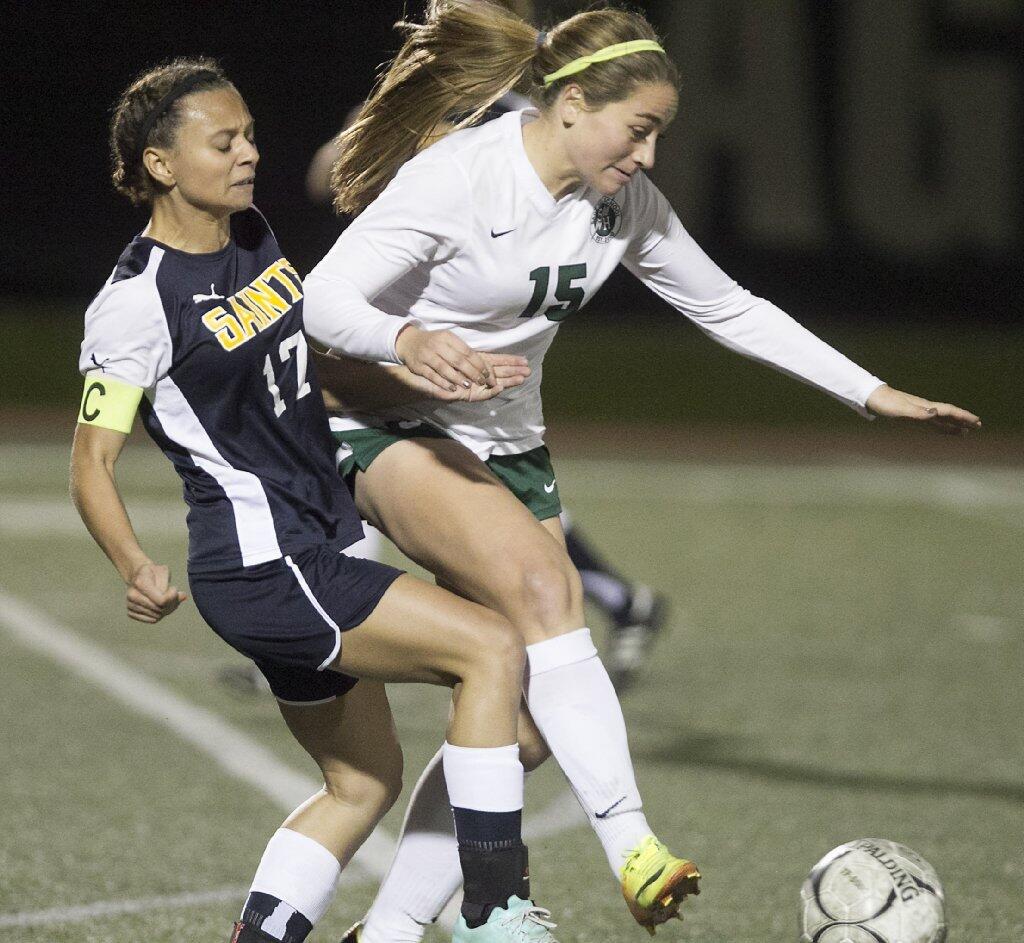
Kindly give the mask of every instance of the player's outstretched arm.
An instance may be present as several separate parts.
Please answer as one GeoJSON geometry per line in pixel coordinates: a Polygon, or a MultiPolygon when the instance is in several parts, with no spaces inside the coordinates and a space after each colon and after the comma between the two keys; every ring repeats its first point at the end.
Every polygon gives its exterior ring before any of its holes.
{"type": "Polygon", "coordinates": [[[492,386],[474,384],[469,387],[459,386],[452,391],[415,374],[404,365],[380,364],[335,355],[315,354],[318,376],[328,409],[376,410],[429,400],[481,402],[493,398],[508,389],[522,385],[531,372],[526,359],[518,356],[486,352],[479,354],[488,367],[494,381],[492,386]]]}
{"type": "Polygon", "coordinates": [[[174,611],[187,596],[170,583],[169,568],[154,563],[144,552],[138,542],[117,487],[114,468],[127,436],[114,430],[80,423],[76,428],[71,460],[70,490],[73,501],[90,533],[112,562],[127,585],[126,604],[129,617],[141,622],[154,623],[174,611]]]}
{"type": "Polygon", "coordinates": [[[965,434],[970,430],[980,428],[982,424],[979,417],[968,411],[950,404],[930,401],[917,396],[894,389],[884,383],[869,395],[865,404],[868,410],[876,415],[892,418],[905,419],[927,423],[945,434],[965,434]]]}

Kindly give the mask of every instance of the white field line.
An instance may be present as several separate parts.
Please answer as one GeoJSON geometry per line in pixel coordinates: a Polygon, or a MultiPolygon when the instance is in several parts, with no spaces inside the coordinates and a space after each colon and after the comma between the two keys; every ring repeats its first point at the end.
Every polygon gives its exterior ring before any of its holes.
{"type": "MultiPolygon", "coordinates": [[[[0,624],[22,645],[50,658],[75,675],[98,686],[129,709],[164,726],[211,759],[227,773],[245,782],[288,812],[320,788],[320,783],[292,770],[246,734],[206,710],[191,703],[32,606],[0,589],[0,624]]],[[[172,897],[114,901],[20,913],[0,914],[0,928],[33,926],[45,923],[82,922],[98,917],[168,907],[217,902],[244,894],[246,889],[230,888],[172,897]]],[[[390,866],[395,840],[378,827],[358,851],[341,878],[344,885],[383,878],[390,866]]],[[[524,834],[536,837],[575,827],[585,820],[571,794],[563,793],[544,811],[524,822],[524,834]],[[577,810],[575,819],[567,809],[567,799],[577,810]]]]}
{"type": "MultiPolygon", "coordinates": [[[[0,494],[0,533],[18,537],[29,537],[36,535],[46,538],[54,536],[90,537],[70,499],[46,496],[32,497],[19,497],[8,494],[0,494]]],[[[134,500],[128,495],[129,512],[134,526],[141,532],[176,534],[181,532],[185,523],[186,507],[182,500],[134,500]]]]}
{"type": "MultiPolygon", "coordinates": [[[[636,488],[636,463],[623,460],[566,460],[567,478],[600,478],[603,490],[621,500],[625,495],[679,504],[714,505],[749,502],[771,507],[844,506],[917,507],[998,522],[1016,529],[1024,529],[1024,489],[1019,471],[900,465],[766,466],[699,464],[644,460],[644,486],[636,488]]],[[[12,536],[67,536],[89,537],[68,499],[46,496],[28,497],[5,491],[0,494],[0,533],[12,536]]],[[[173,533],[183,523],[185,508],[179,500],[129,500],[129,512],[139,531],[173,533]]]]}
{"type": "MultiPolygon", "coordinates": [[[[104,692],[138,714],[159,723],[207,756],[224,771],[250,786],[285,810],[290,811],[318,790],[322,784],[293,770],[242,731],[227,723],[211,712],[191,703],[30,605],[0,589],[0,624],[25,647],[47,656],[75,675],[102,688],[104,692]]],[[[346,871],[349,880],[379,879],[390,866],[394,840],[377,829],[360,849],[346,871]]]]}
{"type": "Polygon", "coordinates": [[[999,523],[1014,529],[1024,529],[1024,485],[1019,471],[1000,469],[966,469],[958,467],[925,467],[909,465],[762,466],[675,463],[667,461],[643,461],[643,484],[637,487],[636,464],[623,460],[580,460],[566,463],[568,491],[573,480],[599,479],[603,492],[613,496],[616,501],[653,499],[663,503],[708,506],[748,503],[769,507],[814,507],[917,508],[999,523]]]}
{"type": "Polygon", "coordinates": [[[135,914],[161,909],[178,909],[243,900],[248,891],[248,886],[235,886],[200,892],[186,893],[168,896],[98,902],[92,904],[42,910],[0,914],[0,928],[25,928],[50,924],[81,923],[101,918],[135,914]]]}

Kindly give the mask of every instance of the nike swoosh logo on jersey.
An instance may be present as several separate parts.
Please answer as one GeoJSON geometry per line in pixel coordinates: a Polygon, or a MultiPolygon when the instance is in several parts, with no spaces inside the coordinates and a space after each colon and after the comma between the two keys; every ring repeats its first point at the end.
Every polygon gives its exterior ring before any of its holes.
{"type": "Polygon", "coordinates": [[[553,493],[557,479],[553,479],[551,483],[543,486],[545,492],[549,494],[553,493]]]}
{"type": "Polygon", "coordinates": [[[515,227],[501,232],[495,232],[492,227],[490,234],[492,238],[498,238],[511,232],[515,231],[515,227]]]}
{"type": "Polygon", "coordinates": [[[206,300],[225,299],[223,295],[216,293],[215,286],[212,282],[210,288],[210,294],[202,294],[198,293],[193,295],[193,303],[199,303],[206,300]]]}

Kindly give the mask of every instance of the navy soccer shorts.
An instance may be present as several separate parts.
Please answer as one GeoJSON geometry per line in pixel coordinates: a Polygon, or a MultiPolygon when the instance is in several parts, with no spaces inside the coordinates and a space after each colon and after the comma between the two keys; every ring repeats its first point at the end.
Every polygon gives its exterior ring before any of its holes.
{"type": "Polygon", "coordinates": [[[194,602],[205,621],[231,646],[254,661],[267,680],[274,695],[282,702],[301,704],[323,702],[348,692],[357,679],[328,669],[341,652],[343,632],[364,622],[401,571],[375,561],[354,558],[322,546],[314,546],[270,562],[228,571],[191,573],[189,579],[194,602]]]}

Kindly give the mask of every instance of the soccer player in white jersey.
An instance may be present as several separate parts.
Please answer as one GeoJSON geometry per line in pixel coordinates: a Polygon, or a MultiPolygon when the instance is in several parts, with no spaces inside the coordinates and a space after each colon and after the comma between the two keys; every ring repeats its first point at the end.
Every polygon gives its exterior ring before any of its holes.
{"type": "MultiPolygon", "coordinates": [[[[616,690],[621,693],[635,681],[668,617],[668,600],[664,594],[629,578],[596,547],[576,518],[564,510],[561,517],[569,557],[579,572],[586,601],[598,609],[609,625],[604,651],[604,660],[616,690]]],[[[341,154],[339,135],[318,149],[309,165],[306,176],[306,193],[315,204],[332,202],[331,171],[341,154]]],[[[482,120],[488,120],[510,111],[529,107],[531,103],[526,95],[512,89],[493,103],[482,120]]],[[[222,672],[221,677],[245,691],[259,687],[260,675],[234,666],[222,672]]],[[[532,22],[537,13],[531,0],[497,0],[499,5],[511,10],[525,21],[532,22]]],[[[354,552],[377,559],[382,548],[378,532],[370,526],[366,538],[354,552]]],[[[343,122],[342,133],[358,118],[361,105],[349,110],[343,122]]],[[[346,384],[345,393],[357,386],[357,376],[350,376],[346,384]]]]}
{"type": "MultiPolygon", "coordinates": [[[[478,378],[466,359],[474,351],[501,351],[526,356],[533,371],[526,383],[486,404],[412,402],[381,415],[350,414],[332,422],[360,512],[448,586],[505,614],[522,633],[530,660],[524,700],[542,737],[520,742],[529,767],[551,748],[601,841],[635,919],[650,929],[677,913],[680,898],[696,890],[697,868],[669,852],[647,825],[632,767],[621,708],[584,625],[579,578],[564,551],[553,470],[545,448],[540,392],[543,356],[562,320],[574,314],[620,262],[715,340],[826,391],[859,412],[915,420],[953,431],[975,428],[980,420],[962,409],[896,391],[816,338],[774,305],[740,288],[700,250],[645,172],[653,165],[657,140],[677,110],[677,73],[648,23],[637,14],[609,8],[580,13],[541,34],[496,5],[437,1],[409,38],[348,133],[334,177],[338,208],[359,215],[307,279],[306,326],[314,339],[349,356],[404,366],[449,395],[478,378]],[[450,115],[463,115],[467,125],[509,89],[528,87],[536,108],[456,131],[416,153],[450,115]]],[[[458,884],[453,857],[436,814],[445,790],[434,765],[421,777],[397,857],[363,929],[363,943],[416,940],[458,884]]]]}
{"type": "MultiPolygon", "coordinates": [[[[255,661],[279,701],[287,726],[323,771],[325,785],[292,813],[267,844],[231,943],[302,943],[327,909],[343,867],[389,808],[401,787],[401,754],[382,681],[418,681],[460,687],[443,751],[468,894],[453,938],[461,943],[551,943],[549,914],[530,901],[524,847],[520,839],[523,775],[515,737],[525,652],[519,634],[497,613],[388,566],[343,554],[363,533],[352,498],[338,478],[326,412],[303,332],[303,286],[262,215],[251,204],[258,160],[252,117],[236,89],[212,60],[183,59],[147,71],[123,93],[110,126],[115,185],[151,213],[146,229],[130,242],[87,312],[80,366],[86,381],[72,453],[72,496],[89,530],[125,581],[128,616],[144,623],[157,623],[185,601],[166,569],[149,558],[135,537],[116,482],[115,467],[136,413],[183,480],[189,536],[188,572],[193,601],[204,619],[226,642],[255,661]]],[[[474,358],[478,373],[499,374],[486,356],[474,358]]]]}

